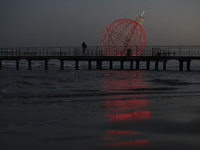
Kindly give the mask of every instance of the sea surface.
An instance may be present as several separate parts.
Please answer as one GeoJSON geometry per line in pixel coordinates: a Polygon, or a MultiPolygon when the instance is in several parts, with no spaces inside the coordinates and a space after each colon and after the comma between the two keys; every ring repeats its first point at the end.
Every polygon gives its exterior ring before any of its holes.
{"type": "Polygon", "coordinates": [[[40,61],[32,61],[32,70],[28,70],[28,62],[23,59],[20,63],[20,70],[15,70],[15,61],[3,61],[0,73],[0,140],[4,143],[1,147],[6,146],[6,142],[11,143],[19,148],[33,144],[47,148],[55,148],[57,144],[63,145],[62,149],[94,149],[147,149],[151,148],[158,149],[173,149],[177,148],[188,149],[200,149],[200,143],[200,62],[196,61],[191,63],[191,71],[186,71],[186,63],[183,71],[179,71],[179,64],[176,60],[168,62],[166,71],[162,71],[162,63],[159,64],[159,70],[155,70],[154,63],[151,63],[150,70],[145,70],[145,63],[140,66],[141,70],[129,70],[129,63],[124,64],[125,70],[119,70],[121,64],[115,61],[113,70],[108,70],[109,66],[107,62],[103,62],[103,70],[95,70],[95,62],[92,62],[92,70],[88,70],[87,62],[79,62],[79,70],[75,70],[75,62],[65,62],[65,66],[64,70],[60,70],[60,61],[49,61],[48,70],[44,70],[44,62],[40,61]],[[30,144],[16,144],[16,140],[24,140],[24,142],[30,144]],[[45,127],[48,132],[44,132],[45,127]],[[46,147],[45,143],[50,143],[46,147]],[[55,126],[51,129],[50,130],[50,126],[55,126]]]}

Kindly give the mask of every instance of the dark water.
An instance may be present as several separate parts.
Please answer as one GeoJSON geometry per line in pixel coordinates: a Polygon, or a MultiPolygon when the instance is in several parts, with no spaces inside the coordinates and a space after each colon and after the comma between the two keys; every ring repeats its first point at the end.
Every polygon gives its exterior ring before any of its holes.
{"type": "Polygon", "coordinates": [[[4,62],[4,67],[0,72],[0,127],[1,139],[17,138],[13,134],[20,133],[27,129],[28,130],[24,136],[29,138],[41,133],[40,143],[53,143],[52,148],[58,142],[65,142],[64,147],[79,149],[82,143],[82,149],[94,148],[105,149],[127,148],[128,149],[150,149],[148,148],[160,149],[179,148],[186,149],[190,148],[195,149],[200,148],[200,131],[199,127],[200,123],[200,84],[198,64],[194,63],[192,67],[193,71],[178,71],[178,63],[168,64],[167,71],[125,70],[86,70],[84,63],[80,66],[80,70],[74,70],[74,63],[65,63],[65,70],[59,71],[59,63],[50,63],[49,70],[45,71],[43,62],[34,62],[32,71],[28,71],[26,62],[22,63],[19,71],[15,71],[15,65],[9,62],[4,62]],[[54,125],[58,126],[51,130],[47,133],[42,130],[38,133],[30,128],[35,127],[41,127],[45,125],[47,126],[54,125]],[[58,133],[58,129],[63,128],[62,134],[54,135],[53,130],[58,133]]]}

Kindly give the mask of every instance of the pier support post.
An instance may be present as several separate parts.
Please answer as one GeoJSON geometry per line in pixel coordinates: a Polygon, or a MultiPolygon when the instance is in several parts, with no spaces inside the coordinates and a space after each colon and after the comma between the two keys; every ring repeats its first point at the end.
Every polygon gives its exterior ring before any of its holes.
{"type": "Polygon", "coordinates": [[[155,70],[158,70],[158,61],[155,61],[155,70]]]}
{"type": "Polygon", "coordinates": [[[166,61],[163,61],[163,70],[166,70],[166,61]]]}
{"type": "Polygon", "coordinates": [[[0,71],[2,68],[2,60],[0,60],[0,71]]]}
{"type": "Polygon", "coordinates": [[[28,69],[31,70],[31,60],[28,60],[28,69]]]}
{"type": "Polygon", "coordinates": [[[16,69],[19,70],[19,60],[16,60],[16,69]]]}
{"type": "Polygon", "coordinates": [[[110,60],[110,70],[114,69],[113,68],[113,62],[114,61],[110,60]]]}
{"type": "Polygon", "coordinates": [[[60,60],[60,69],[63,70],[64,70],[64,60],[60,60]]]}
{"type": "Polygon", "coordinates": [[[91,60],[89,60],[88,63],[88,69],[91,70],[91,60]]]}
{"type": "Polygon", "coordinates": [[[122,59],[121,64],[121,70],[123,70],[124,61],[122,59]]]}
{"type": "Polygon", "coordinates": [[[96,65],[97,69],[97,70],[101,70],[102,68],[102,61],[100,60],[97,61],[97,67],[96,65]]]}
{"type": "Polygon", "coordinates": [[[133,61],[131,59],[130,64],[130,69],[133,70],[133,61]]]}
{"type": "Polygon", "coordinates": [[[179,70],[182,71],[183,71],[183,60],[179,60],[179,70]]]}
{"type": "Polygon", "coordinates": [[[139,70],[139,65],[140,61],[138,60],[136,60],[136,70],[139,70]]]}
{"type": "Polygon", "coordinates": [[[48,70],[48,60],[45,60],[45,70],[48,70]]]}
{"type": "Polygon", "coordinates": [[[190,64],[191,60],[188,60],[187,63],[187,71],[190,71],[190,64]]]}
{"type": "Polygon", "coordinates": [[[150,61],[148,61],[150,60],[146,61],[146,66],[147,64],[146,69],[147,70],[151,69],[150,68],[150,61]]]}
{"type": "Polygon", "coordinates": [[[76,70],[78,70],[78,64],[79,64],[77,59],[76,62],[76,70]]]}

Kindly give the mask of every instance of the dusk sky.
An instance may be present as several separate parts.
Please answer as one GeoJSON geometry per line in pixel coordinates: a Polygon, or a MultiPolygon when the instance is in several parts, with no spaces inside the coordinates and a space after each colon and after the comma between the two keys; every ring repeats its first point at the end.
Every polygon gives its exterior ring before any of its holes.
{"type": "Polygon", "coordinates": [[[145,11],[144,17],[145,19],[142,25],[147,35],[147,45],[200,45],[200,0],[0,0],[0,18],[1,22],[0,27],[0,47],[29,46],[80,46],[84,40],[88,46],[101,46],[101,37],[104,30],[109,24],[118,19],[125,18],[134,19],[137,14],[140,14],[145,11]]]}

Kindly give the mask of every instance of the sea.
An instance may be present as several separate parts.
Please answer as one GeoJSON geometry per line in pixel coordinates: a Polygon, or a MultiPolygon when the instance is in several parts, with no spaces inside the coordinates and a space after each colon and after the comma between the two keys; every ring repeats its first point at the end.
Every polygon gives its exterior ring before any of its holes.
{"type": "Polygon", "coordinates": [[[48,63],[48,70],[45,70],[44,61],[32,61],[32,69],[28,71],[28,62],[25,60],[21,60],[19,70],[16,70],[16,61],[2,61],[2,67],[0,71],[0,131],[1,149],[12,148],[33,149],[37,148],[52,149],[56,148],[61,149],[165,149],[200,149],[200,143],[200,61],[191,61],[191,71],[187,71],[185,62],[183,71],[179,71],[179,61],[168,61],[166,70],[162,70],[162,63],[159,63],[159,68],[155,71],[155,64],[151,62],[150,70],[146,70],[146,63],[140,63],[140,70],[130,70],[130,66],[129,62],[124,62],[124,70],[120,70],[120,62],[114,62],[113,66],[113,70],[109,70],[109,62],[103,62],[102,70],[96,70],[96,62],[92,62],[92,70],[88,69],[87,62],[79,62],[79,69],[75,70],[75,61],[64,61],[64,70],[60,70],[60,61],[51,59],[48,63]]]}

